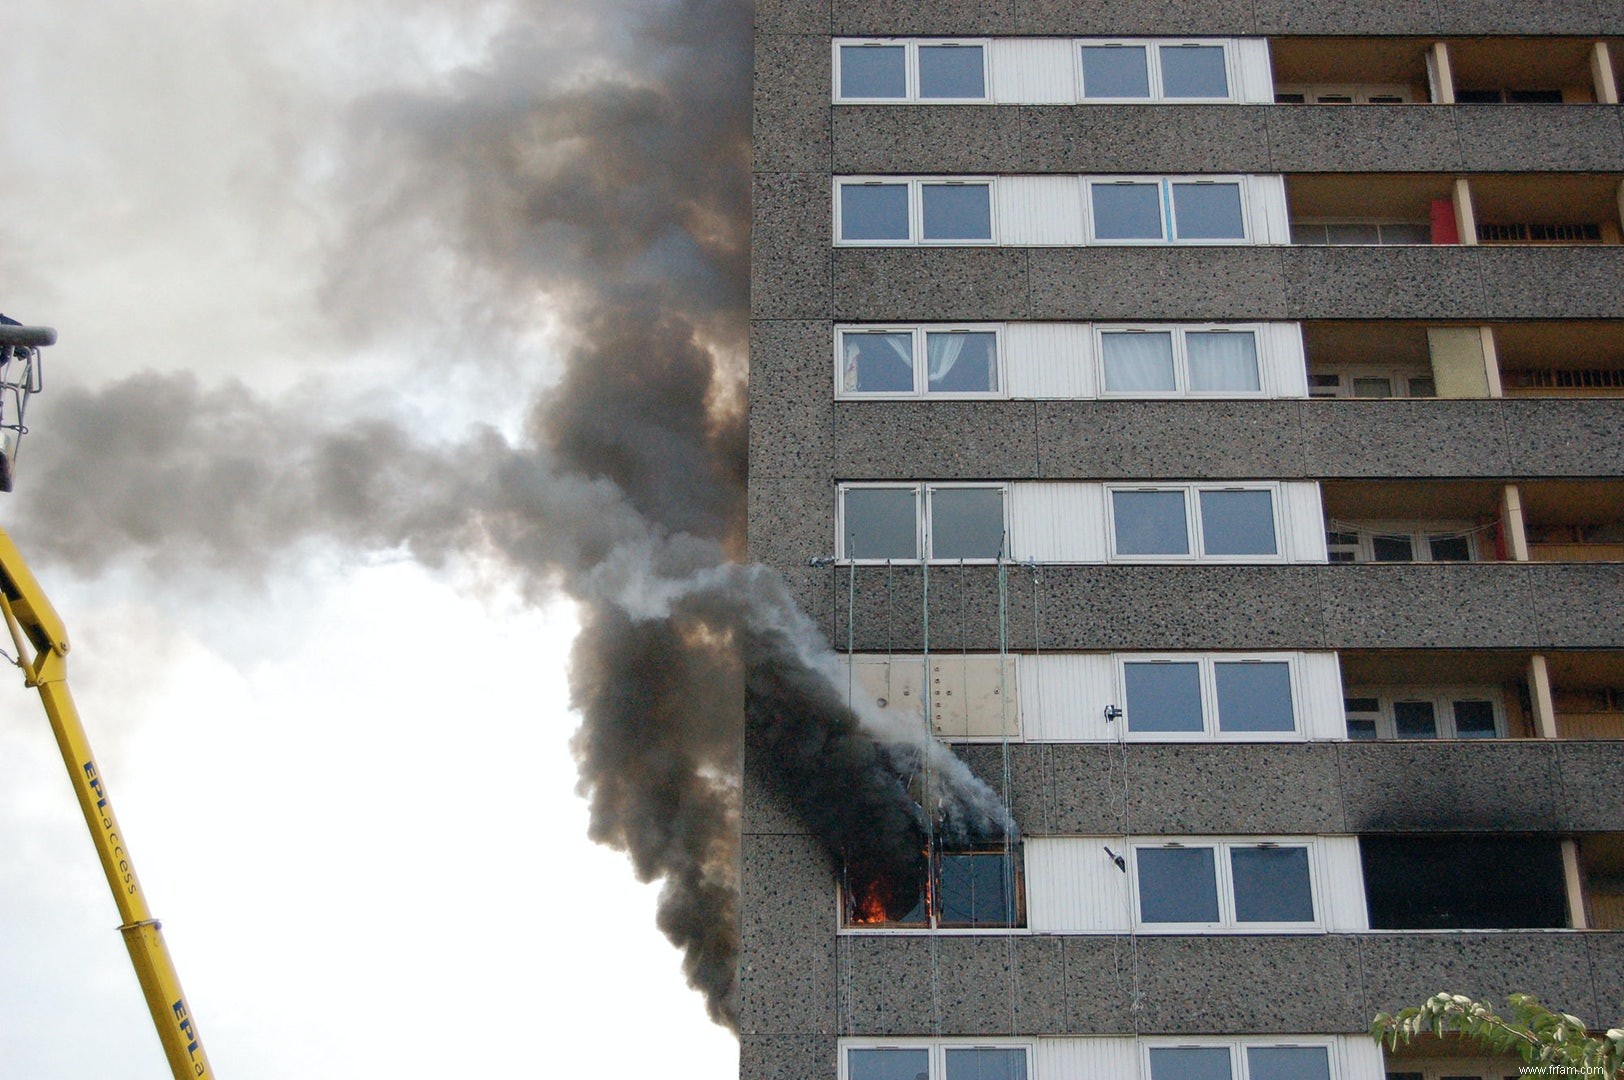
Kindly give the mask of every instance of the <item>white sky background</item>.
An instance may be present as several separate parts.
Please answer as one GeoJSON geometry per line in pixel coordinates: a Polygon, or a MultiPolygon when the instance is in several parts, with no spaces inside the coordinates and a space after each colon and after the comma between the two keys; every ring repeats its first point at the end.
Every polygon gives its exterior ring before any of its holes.
{"type": "MultiPolygon", "coordinates": [[[[573,728],[563,670],[574,619],[569,607],[528,608],[505,581],[471,565],[435,572],[387,556],[319,556],[264,586],[185,575],[167,587],[133,566],[85,581],[26,551],[73,635],[72,684],[145,886],[222,1079],[475,1076],[716,1077],[735,1072],[736,1046],[682,981],[679,956],[653,928],[654,887],[637,885],[622,855],[590,845],[567,742],[573,728]]],[[[194,372],[207,383],[237,377],[267,395],[316,395],[333,411],[380,401],[448,439],[477,419],[515,430],[525,393],[553,379],[540,301],[526,332],[486,355],[464,338],[454,305],[437,321],[435,294],[408,298],[417,314],[394,334],[360,336],[324,309],[323,252],[342,225],[325,187],[343,151],[342,121],[347,103],[372,88],[425,86],[478,59],[502,6],[382,0],[157,0],[138,6],[72,0],[5,0],[0,22],[0,312],[59,330],[30,426],[48,427],[53,386],[100,386],[143,370],[194,372]]],[[[36,696],[0,673],[0,1074],[40,1080],[168,1075],[116,929],[117,917],[36,696]]],[[[561,35],[593,4],[558,4],[561,35]]],[[[26,499],[29,475],[25,440],[15,496],[26,499]]],[[[454,288],[421,267],[430,294],[454,288]]]]}

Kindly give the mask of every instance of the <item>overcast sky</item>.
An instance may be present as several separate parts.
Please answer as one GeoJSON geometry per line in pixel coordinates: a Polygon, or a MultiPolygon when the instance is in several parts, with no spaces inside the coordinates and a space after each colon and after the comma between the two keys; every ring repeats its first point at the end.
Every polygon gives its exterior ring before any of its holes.
{"type": "MultiPolygon", "coordinates": [[[[679,954],[654,928],[656,885],[639,885],[622,854],[587,842],[587,807],[577,796],[566,666],[576,609],[475,550],[421,550],[282,528],[273,516],[302,497],[290,491],[238,520],[237,559],[164,526],[209,515],[141,486],[142,455],[177,421],[151,404],[205,402],[262,463],[296,459],[315,434],[383,421],[445,451],[440,483],[480,463],[457,452],[475,424],[521,439],[530,399],[561,380],[574,266],[551,256],[546,272],[516,276],[499,230],[478,251],[444,241],[433,214],[393,215],[375,200],[376,126],[402,117],[433,135],[439,99],[495,101],[536,89],[505,82],[517,56],[552,56],[563,80],[637,68],[641,47],[629,27],[676,1],[162,0],[122,7],[79,0],[8,0],[0,10],[0,312],[58,329],[11,494],[0,508],[70,628],[72,687],[219,1077],[726,1076],[736,1070],[736,1044],[684,982],[679,954]],[[70,505],[123,494],[148,502],[147,532],[97,534],[70,505]],[[93,442],[104,463],[64,485],[93,442]]],[[[43,1080],[168,1075],[116,929],[117,917],[37,700],[16,675],[0,683],[0,1075],[43,1080]]],[[[568,170],[572,143],[540,130],[534,148],[550,173],[568,170]]],[[[627,272],[663,278],[682,260],[662,247],[627,272]]],[[[223,507],[260,497],[226,478],[208,489],[223,507]]],[[[682,288],[697,297],[716,287],[697,270],[682,288]]],[[[550,238],[557,252],[592,240],[550,238]]]]}

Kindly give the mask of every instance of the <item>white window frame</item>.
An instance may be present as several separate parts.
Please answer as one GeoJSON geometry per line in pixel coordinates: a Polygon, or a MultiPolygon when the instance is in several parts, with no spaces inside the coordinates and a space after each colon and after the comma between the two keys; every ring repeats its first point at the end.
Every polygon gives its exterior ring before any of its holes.
{"type": "Polygon", "coordinates": [[[1276,95],[1287,94],[1302,94],[1305,102],[1281,104],[1329,105],[1364,104],[1388,105],[1416,103],[1411,85],[1407,84],[1278,84],[1275,88],[1276,95]],[[1345,96],[1353,98],[1353,102],[1322,102],[1315,99],[1322,96],[1345,96]],[[1374,97],[1400,97],[1401,101],[1370,101],[1374,97]]]}
{"type": "Polygon", "coordinates": [[[1182,103],[1205,104],[1234,103],[1239,99],[1237,50],[1234,39],[1158,38],[1108,38],[1086,39],[1079,38],[1072,41],[1072,54],[1076,90],[1079,104],[1182,103]],[[1085,96],[1083,49],[1096,47],[1146,47],[1148,91],[1147,97],[1119,97],[1085,96]],[[1221,97],[1191,97],[1169,96],[1164,89],[1160,49],[1164,47],[1196,46],[1223,48],[1226,88],[1226,94],[1221,97]]]}
{"type": "Polygon", "coordinates": [[[1123,739],[1132,742],[1252,742],[1274,743],[1306,740],[1303,718],[1305,695],[1298,653],[1256,653],[1227,654],[1195,653],[1112,653],[1115,700],[1124,714],[1110,723],[1122,725],[1123,739]],[[1225,731],[1220,728],[1216,667],[1218,663],[1285,663],[1288,668],[1293,724],[1291,731],[1225,731]],[[1133,663],[1164,664],[1197,663],[1203,725],[1202,730],[1186,732],[1158,732],[1133,729],[1127,689],[1127,665],[1133,663]]]}
{"type": "MultiPolygon", "coordinates": [[[[1485,562],[1482,535],[1485,526],[1462,520],[1444,520],[1432,522],[1419,522],[1412,520],[1365,520],[1352,522],[1326,521],[1327,549],[1354,553],[1351,564],[1412,565],[1426,563],[1457,564],[1463,560],[1433,560],[1431,550],[1431,540],[1464,535],[1470,556],[1465,562],[1485,562]],[[1388,561],[1377,562],[1373,545],[1378,538],[1407,538],[1411,544],[1412,559],[1406,562],[1388,561]],[[1358,535],[1357,543],[1331,543],[1330,538],[1333,533],[1358,535]]],[[[1338,565],[1349,565],[1350,560],[1342,560],[1338,565]]]]}
{"type": "Polygon", "coordinates": [[[936,559],[932,554],[932,521],[931,496],[937,490],[995,490],[1001,492],[1003,537],[1006,550],[1009,545],[1012,500],[1009,483],[967,481],[934,483],[860,482],[841,483],[838,489],[836,523],[837,561],[843,565],[916,565],[923,563],[938,565],[996,565],[999,558],[936,559]],[[889,559],[851,558],[846,554],[845,497],[848,491],[875,489],[908,490],[915,494],[916,556],[911,559],[889,559]]]}
{"type": "Polygon", "coordinates": [[[834,242],[836,246],[851,247],[981,247],[998,245],[999,240],[997,213],[996,176],[951,176],[931,177],[877,176],[836,176],[833,190],[834,242]],[[908,238],[892,240],[844,239],[841,190],[848,186],[906,186],[908,209],[908,238]],[[923,188],[929,186],[981,186],[987,188],[989,235],[987,239],[928,239],[924,237],[923,188]]]}
{"type": "Polygon", "coordinates": [[[1130,864],[1129,891],[1132,925],[1137,932],[1151,934],[1229,933],[1260,934],[1321,933],[1326,931],[1326,900],[1323,894],[1322,848],[1315,837],[1292,836],[1204,837],[1177,837],[1131,840],[1126,844],[1130,864]],[[1311,902],[1315,918],[1308,922],[1239,922],[1236,916],[1236,903],[1230,853],[1235,848],[1306,848],[1311,902]],[[1139,859],[1140,850],[1192,849],[1207,848],[1214,850],[1214,864],[1220,920],[1213,923],[1178,923],[1146,922],[1142,916],[1139,859]]]}
{"type": "Polygon", "coordinates": [[[1344,364],[1325,367],[1310,366],[1308,370],[1309,397],[1324,399],[1363,400],[1430,400],[1438,395],[1418,395],[1411,393],[1413,380],[1420,378],[1436,381],[1431,366],[1412,365],[1344,364]],[[1354,381],[1361,378],[1386,378],[1395,390],[1402,389],[1403,393],[1395,393],[1383,398],[1359,397],[1354,391],[1354,381]],[[1313,380],[1317,377],[1336,377],[1339,383],[1333,388],[1314,387],[1313,380]]]}
{"type": "MultiPolygon", "coordinates": [[[[1454,705],[1457,701],[1489,701],[1493,710],[1495,729],[1494,740],[1507,738],[1508,722],[1503,690],[1500,686],[1459,684],[1444,686],[1384,685],[1344,687],[1344,715],[1376,720],[1376,740],[1395,740],[1408,742],[1491,741],[1488,737],[1461,739],[1456,729],[1454,705]],[[1417,739],[1397,734],[1395,703],[1423,700],[1432,704],[1438,733],[1434,739],[1417,739]],[[1377,713],[1347,713],[1345,701],[1357,698],[1375,698],[1378,702],[1377,713]]],[[[1365,742],[1374,740],[1354,739],[1349,735],[1347,740],[1365,742]]]]}
{"type": "Polygon", "coordinates": [[[1255,231],[1251,216],[1248,176],[1244,174],[1217,174],[1211,175],[1091,175],[1083,177],[1083,208],[1087,243],[1091,246],[1230,246],[1256,244],[1255,231]],[[1172,187],[1182,184],[1207,185],[1234,185],[1237,189],[1241,209],[1242,236],[1225,238],[1181,238],[1178,234],[1172,187]],[[1093,201],[1093,188],[1115,185],[1157,186],[1162,232],[1161,238],[1098,238],[1093,201]]]}
{"type": "Polygon", "coordinates": [[[1340,218],[1312,218],[1294,218],[1289,221],[1290,245],[1297,247],[1329,247],[1334,248],[1357,247],[1403,247],[1436,246],[1430,238],[1426,241],[1396,240],[1389,242],[1381,236],[1380,230],[1390,227],[1417,228],[1430,228],[1429,223],[1402,219],[1340,218]],[[1373,243],[1331,243],[1328,238],[1322,243],[1297,240],[1297,231],[1305,227],[1325,228],[1339,225],[1353,225],[1375,227],[1378,231],[1378,239],[1373,243]]]}
{"type": "Polygon", "coordinates": [[[1336,1039],[1325,1037],[1257,1037],[1223,1038],[1166,1036],[1162,1037],[1142,1037],[1139,1041],[1139,1050],[1141,1074],[1147,1080],[1152,1078],[1150,1055],[1151,1049],[1205,1049],[1224,1048],[1230,1051],[1231,1080],[1250,1080],[1249,1066],[1246,1055],[1247,1048],[1322,1048],[1326,1051],[1330,1080],[1341,1080],[1339,1049],[1336,1039]]]}
{"type": "Polygon", "coordinates": [[[835,38],[832,44],[831,63],[832,101],[839,104],[939,104],[990,103],[993,83],[993,51],[991,38],[960,38],[921,39],[913,38],[835,38]],[[900,46],[904,49],[905,92],[902,98],[878,98],[844,95],[842,85],[841,48],[900,46]],[[982,51],[983,94],[978,97],[921,97],[919,51],[922,46],[933,47],[980,47],[982,51]]]}
{"type": "Polygon", "coordinates": [[[837,325],[834,333],[836,398],[842,400],[988,400],[1007,399],[1009,395],[1004,349],[1004,324],[972,323],[943,323],[939,324],[897,324],[837,325]],[[937,333],[990,333],[994,335],[994,365],[999,390],[979,392],[942,392],[929,390],[927,335],[937,333]],[[886,391],[874,392],[844,389],[844,342],[847,335],[910,333],[914,382],[912,391],[886,391]]]}
{"type": "Polygon", "coordinates": [[[1021,1050],[1025,1052],[1026,1080],[1037,1080],[1034,1070],[1037,1040],[1030,1037],[996,1037],[926,1038],[905,1037],[901,1038],[842,1038],[839,1043],[839,1080],[850,1080],[848,1051],[853,1050],[912,1050],[925,1049],[929,1051],[929,1080],[946,1080],[946,1054],[949,1049],[976,1049],[1021,1050]]]}
{"type": "Polygon", "coordinates": [[[1162,399],[1185,398],[1210,399],[1266,399],[1273,395],[1270,365],[1268,361],[1263,323],[1101,323],[1094,326],[1091,341],[1095,370],[1100,399],[1162,399]],[[1175,386],[1172,391],[1113,391],[1106,388],[1104,335],[1116,333],[1138,334],[1164,332],[1172,333],[1173,362],[1175,386]],[[1244,333],[1252,336],[1259,386],[1257,391],[1222,390],[1216,391],[1191,390],[1187,336],[1192,333],[1244,333]]]}
{"type": "Polygon", "coordinates": [[[1208,483],[1105,483],[1107,561],[1114,563],[1188,564],[1193,563],[1242,564],[1287,563],[1286,544],[1287,529],[1282,519],[1285,503],[1279,482],[1255,482],[1239,483],[1212,482],[1208,483]],[[1200,493],[1223,491],[1267,492],[1270,498],[1275,553],[1266,555],[1206,555],[1200,505],[1200,493]],[[1125,554],[1117,552],[1117,531],[1115,527],[1115,498],[1117,492],[1183,492],[1185,503],[1187,554],[1125,554]]]}

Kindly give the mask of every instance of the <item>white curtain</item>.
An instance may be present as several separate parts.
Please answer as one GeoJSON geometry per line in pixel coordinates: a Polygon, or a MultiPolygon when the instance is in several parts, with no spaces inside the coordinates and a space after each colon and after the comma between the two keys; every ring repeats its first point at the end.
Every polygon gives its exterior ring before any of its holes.
{"type": "Polygon", "coordinates": [[[871,390],[876,387],[861,385],[860,373],[861,369],[860,360],[864,340],[882,339],[898,357],[909,371],[913,371],[912,338],[907,334],[853,334],[844,336],[843,373],[843,386],[846,391],[871,390]]]}
{"type": "Polygon", "coordinates": [[[1174,377],[1171,334],[1166,332],[1148,333],[1107,333],[1102,335],[1104,366],[1104,387],[1109,392],[1173,392],[1176,388],[1174,377]]]}
{"type": "Polygon", "coordinates": [[[969,335],[961,334],[936,333],[927,335],[928,378],[931,385],[937,384],[951,372],[962,354],[969,335]]]}
{"type": "Polygon", "coordinates": [[[1254,334],[1238,332],[1213,333],[1209,332],[1191,332],[1186,340],[1189,357],[1191,391],[1256,391],[1260,389],[1254,334]]]}

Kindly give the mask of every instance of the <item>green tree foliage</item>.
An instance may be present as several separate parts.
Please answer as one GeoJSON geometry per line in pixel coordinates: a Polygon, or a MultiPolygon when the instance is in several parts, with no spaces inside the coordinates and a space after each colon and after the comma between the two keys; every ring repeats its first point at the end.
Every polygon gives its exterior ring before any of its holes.
{"type": "Polygon", "coordinates": [[[1515,1053],[1536,1070],[1530,1075],[1624,1078],[1624,1027],[1615,1027],[1600,1035],[1589,1033],[1579,1018],[1547,1009],[1533,995],[1513,994],[1508,997],[1509,1017],[1499,1016],[1489,1005],[1461,995],[1442,993],[1429,998],[1422,1006],[1406,1008],[1395,1014],[1379,1013],[1372,1022],[1371,1034],[1392,1049],[1421,1035],[1457,1035],[1474,1040],[1495,1054],[1515,1053]]]}

